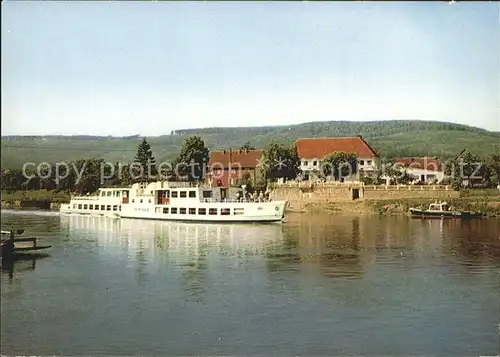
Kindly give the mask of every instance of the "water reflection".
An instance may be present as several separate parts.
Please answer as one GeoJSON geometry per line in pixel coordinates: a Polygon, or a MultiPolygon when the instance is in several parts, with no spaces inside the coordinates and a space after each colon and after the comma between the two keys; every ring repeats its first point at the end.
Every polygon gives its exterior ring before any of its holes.
{"type": "Polygon", "coordinates": [[[46,258],[51,256],[49,254],[41,253],[31,253],[21,254],[17,253],[14,257],[6,259],[2,259],[1,270],[2,274],[8,275],[9,279],[13,279],[15,274],[16,273],[20,273],[28,271],[35,271],[37,259],[38,260],[46,258]]]}
{"type": "Polygon", "coordinates": [[[214,269],[226,258],[230,259],[236,257],[242,264],[251,257],[261,255],[280,246],[283,239],[283,226],[274,224],[260,225],[244,224],[230,224],[220,225],[207,223],[203,224],[141,220],[112,219],[104,217],[66,216],[61,218],[62,225],[73,239],[81,239],[82,235],[91,235],[98,246],[98,253],[104,259],[119,259],[125,255],[128,257],[126,264],[133,265],[136,281],[140,284],[147,281],[149,273],[157,274],[151,271],[153,264],[170,265],[170,269],[178,273],[187,298],[200,302],[206,290],[209,266],[214,269]]]}

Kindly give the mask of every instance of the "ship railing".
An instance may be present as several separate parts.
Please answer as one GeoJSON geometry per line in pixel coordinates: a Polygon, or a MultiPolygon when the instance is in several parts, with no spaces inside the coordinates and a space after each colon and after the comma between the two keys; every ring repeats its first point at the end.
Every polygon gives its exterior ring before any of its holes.
{"type": "Polygon", "coordinates": [[[99,199],[100,196],[94,195],[90,195],[92,196],[72,196],[71,199],[74,200],[95,200],[99,199]]]}
{"type": "Polygon", "coordinates": [[[206,203],[257,203],[270,202],[273,200],[271,199],[266,199],[264,198],[260,199],[256,198],[258,199],[223,199],[219,200],[215,199],[204,199],[203,202],[206,203]]]}

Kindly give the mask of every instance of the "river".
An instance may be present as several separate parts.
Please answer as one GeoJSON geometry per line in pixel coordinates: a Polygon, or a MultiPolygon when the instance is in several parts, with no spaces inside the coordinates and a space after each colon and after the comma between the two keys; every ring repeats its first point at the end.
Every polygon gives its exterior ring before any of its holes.
{"type": "Polygon", "coordinates": [[[497,355],[499,346],[500,286],[500,224],[498,220],[457,221],[425,220],[396,217],[291,214],[287,223],[264,225],[222,225],[110,219],[79,216],[60,216],[51,213],[2,211],[2,228],[14,227],[27,229],[24,235],[36,235],[52,246],[47,255],[17,261],[1,268],[1,353],[9,355],[221,355],[277,355],[454,356],[497,355]]]}

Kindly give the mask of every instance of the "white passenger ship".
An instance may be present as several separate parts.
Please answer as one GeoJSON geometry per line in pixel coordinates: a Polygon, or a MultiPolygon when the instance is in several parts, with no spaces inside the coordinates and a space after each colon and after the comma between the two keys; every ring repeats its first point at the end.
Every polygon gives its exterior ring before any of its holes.
{"type": "MultiPolygon", "coordinates": [[[[113,188],[100,188],[96,195],[72,197],[69,204],[61,204],[60,213],[94,215],[127,218],[166,220],[181,221],[237,222],[281,222],[284,218],[286,201],[252,200],[230,198],[228,189],[217,187],[207,187],[193,186],[185,182],[166,182],[160,181],[149,183],[135,183],[131,187],[113,188]]],[[[239,189],[239,195],[243,198],[243,190],[239,189]]]]}

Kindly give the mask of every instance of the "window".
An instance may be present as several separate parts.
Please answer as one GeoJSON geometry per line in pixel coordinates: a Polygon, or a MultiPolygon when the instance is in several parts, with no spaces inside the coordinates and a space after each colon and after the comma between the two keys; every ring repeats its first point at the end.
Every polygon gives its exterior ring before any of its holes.
{"type": "Polygon", "coordinates": [[[192,198],[196,198],[196,191],[189,191],[189,197],[192,198]]]}
{"type": "Polygon", "coordinates": [[[186,214],[186,208],[180,208],[179,211],[180,214],[186,214]]]}
{"type": "Polygon", "coordinates": [[[221,211],[221,215],[230,215],[230,209],[228,208],[222,208],[221,211]]]}
{"type": "Polygon", "coordinates": [[[106,192],[105,191],[101,191],[101,196],[105,197],[104,196],[106,195],[106,192]]]}
{"type": "Polygon", "coordinates": [[[317,161],[313,161],[313,166],[317,166],[317,161]]]}
{"type": "Polygon", "coordinates": [[[111,209],[111,205],[107,205],[106,208],[107,211],[110,211],[111,209]]]}
{"type": "Polygon", "coordinates": [[[190,214],[195,215],[196,213],[196,208],[189,208],[189,214],[192,215],[190,214]]]}
{"type": "Polygon", "coordinates": [[[172,207],[171,210],[171,214],[177,214],[177,208],[176,207],[172,207]]]}
{"type": "Polygon", "coordinates": [[[99,205],[96,204],[95,206],[95,210],[99,210],[99,205]]]}
{"type": "Polygon", "coordinates": [[[169,209],[170,208],[166,207],[164,208],[163,209],[163,214],[168,214],[169,213],[169,209]]]}
{"type": "Polygon", "coordinates": [[[77,208],[77,204],[73,204],[73,209],[76,209],[77,208]]]}
{"type": "Polygon", "coordinates": [[[370,161],[369,159],[367,162],[367,165],[371,165],[372,163],[371,159],[370,161]]]}
{"type": "Polygon", "coordinates": [[[113,211],[117,211],[117,205],[113,205],[113,211]]]}
{"type": "Polygon", "coordinates": [[[244,208],[235,208],[234,211],[234,215],[243,215],[244,213],[244,208]]]}
{"type": "Polygon", "coordinates": [[[359,164],[361,165],[364,165],[364,160],[359,160],[359,164]]]}
{"type": "Polygon", "coordinates": [[[107,191],[107,196],[110,197],[112,193],[111,191],[107,191]]]}
{"type": "Polygon", "coordinates": [[[308,161],[304,161],[303,164],[305,166],[309,165],[308,164],[308,161]]]}
{"type": "Polygon", "coordinates": [[[103,205],[101,205],[101,210],[105,210],[105,206],[103,205]]]}
{"type": "Polygon", "coordinates": [[[180,198],[186,198],[187,196],[187,195],[186,191],[180,191],[180,198]]]}
{"type": "Polygon", "coordinates": [[[207,190],[203,191],[203,198],[212,198],[212,191],[210,190],[207,190]]]}
{"type": "Polygon", "coordinates": [[[93,210],[94,205],[92,204],[90,204],[89,207],[90,210],[93,210]]]}
{"type": "Polygon", "coordinates": [[[85,210],[88,209],[88,205],[86,204],[84,204],[84,208],[85,210]]]}
{"type": "Polygon", "coordinates": [[[217,215],[217,208],[210,208],[209,211],[209,215],[217,215]]]}
{"type": "Polygon", "coordinates": [[[143,203],[143,199],[140,199],[140,203],[143,203]]]}
{"type": "Polygon", "coordinates": [[[150,200],[149,198],[148,203],[151,203],[151,199],[150,200]]]}
{"type": "Polygon", "coordinates": [[[206,215],[206,208],[199,208],[198,210],[198,214],[201,215],[206,215]]]}
{"type": "Polygon", "coordinates": [[[78,204],[78,209],[82,209],[82,204],[78,204]]]}
{"type": "Polygon", "coordinates": [[[178,191],[172,191],[171,194],[172,199],[173,198],[177,198],[178,196],[178,191]]]}
{"type": "Polygon", "coordinates": [[[132,199],[132,203],[136,202],[134,201],[136,200],[132,199]]]}
{"type": "Polygon", "coordinates": [[[118,206],[119,211],[121,211],[121,205],[118,206]]]}

